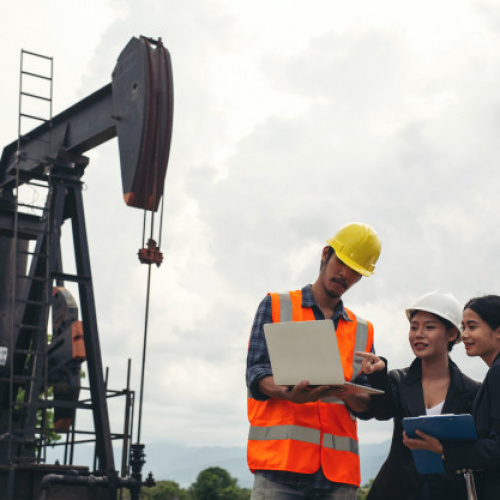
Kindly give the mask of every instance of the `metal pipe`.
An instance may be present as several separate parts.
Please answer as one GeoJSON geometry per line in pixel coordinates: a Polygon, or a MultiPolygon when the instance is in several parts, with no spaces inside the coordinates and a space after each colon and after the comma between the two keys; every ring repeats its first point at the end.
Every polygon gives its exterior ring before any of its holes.
{"type": "Polygon", "coordinates": [[[125,416],[123,438],[122,453],[122,457],[121,476],[126,477],[128,473],[128,469],[127,465],[128,461],[129,439],[131,438],[130,433],[130,410],[131,398],[130,389],[131,367],[131,360],[129,357],[127,368],[127,378],[125,408],[125,416]]]}
{"type": "Polygon", "coordinates": [[[467,496],[467,500],[477,500],[477,493],[476,493],[474,477],[473,473],[469,471],[464,473],[464,476],[466,484],[467,496]]]}
{"type": "Polygon", "coordinates": [[[144,389],[145,367],[146,357],[147,335],[148,328],[149,310],[150,293],[151,277],[151,265],[149,265],[148,269],[147,290],[146,301],[145,324],[144,329],[143,352],[142,358],[141,377],[140,389],[139,410],[138,422],[137,439],[137,444],[141,443],[140,442],[141,436],[142,414],[143,394],[144,389]]]}
{"type": "Polygon", "coordinates": [[[80,476],[77,471],[73,470],[66,474],[48,474],[42,478],[40,485],[42,492],[42,499],[45,492],[45,498],[48,498],[48,490],[55,485],[63,485],[72,486],[113,488],[124,487],[129,489],[131,493],[131,500],[138,500],[141,486],[141,484],[133,478],[126,479],[108,475],[102,476],[96,476],[92,475],[80,476]]]}

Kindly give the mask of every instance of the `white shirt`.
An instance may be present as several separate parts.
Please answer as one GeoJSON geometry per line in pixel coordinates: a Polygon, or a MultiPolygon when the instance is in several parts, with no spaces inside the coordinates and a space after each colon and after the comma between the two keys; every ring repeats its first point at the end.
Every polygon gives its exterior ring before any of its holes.
{"type": "Polygon", "coordinates": [[[431,408],[426,408],[426,414],[429,415],[437,415],[441,414],[442,409],[444,405],[444,399],[443,401],[439,403],[431,408]]]}

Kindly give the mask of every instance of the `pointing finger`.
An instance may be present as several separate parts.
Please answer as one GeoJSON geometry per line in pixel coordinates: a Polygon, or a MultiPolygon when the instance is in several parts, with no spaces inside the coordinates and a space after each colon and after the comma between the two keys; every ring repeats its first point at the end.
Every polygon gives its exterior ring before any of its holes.
{"type": "Polygon", "coordinates": [[[365,358],[365,359],[370,357],[374,355],[371,353],[366,352],[362,351],[355,351],[355,355],[365,358]]]}

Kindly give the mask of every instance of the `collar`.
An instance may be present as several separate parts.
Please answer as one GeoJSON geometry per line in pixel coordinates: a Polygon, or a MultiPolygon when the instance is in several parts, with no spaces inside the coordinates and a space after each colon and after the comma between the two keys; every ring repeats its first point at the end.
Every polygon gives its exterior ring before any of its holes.
{"type": "MultiPolygon", "coordinates": [[[[408,380],[410,384],[416,383],[417,381],[421,380],[422,376],[422,360],[419,358],[415,358],[411,364],[408,370],[408,380]]],[[[449,370],[451,378],[455,378],[459,372],[459,370],[457,366],[449,356],[448,358],[449,370]]]]}
{"type": "Polygon", "coordinates": [[[500,364],[500,352],[499,352],[494,359],[491,366],[493,366],[493,364],[500,364]]]}
{"type": "MultiPolygon", "coordinates": [[[[319,309],[319,307],[315,301],[313,296],[312,289],[312,285],[308,284],[302,288],[302,302],[301,306],[304,308],[311,308],[315,307],[319,309]]],[[[336,320],[341,317],[347,321],[351,321],[344,307],[342,299],[340,299],[338,303],[334,314],[331,319],[336,320]]]]}
{"type": "Polygon", "coordinates": [[[408,383],[411,385],[415,384],[418,380],[421,380],[422,374],[422,362],[420,358],[415,358],[411,364],[408,370],[408,383]]]}

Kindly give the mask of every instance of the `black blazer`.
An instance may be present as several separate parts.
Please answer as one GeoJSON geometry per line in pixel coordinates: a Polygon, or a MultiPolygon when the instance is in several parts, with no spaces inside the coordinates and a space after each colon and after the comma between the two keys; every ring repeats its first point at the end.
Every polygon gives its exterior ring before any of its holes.
{"type": "MultiPolygon", "coordinates": [[[[421,380],[422,376],[421,360],[417,358],[408,368],[376,373],[369,377],[371,385],[385,390],[385,395],[371,397],[372,406],[368,415],[359,415],[360,418],[373,417],[379,420],[394,418],[394,428],[390,452],[374,481],[366,500],[466,500],[465,482],[462,475],[422,475],[417,472],[410,450],[402,443],[403,426],[401,422],[403,417],[421,416],[426,414],[421,380]]],[[[449,366],[451,378],[442,413],[470,413],[473,400],[481,384],[466,376],[461,372],[455,363],[450,360],[449,366]]]]}
{"type": "Polygon", "coordinates": [[[447,471],[453,473],[464,468],[482,472],[475,472],[479,500],[500,500],[500,355],[499,353],[488,371],[482,386],[474,400],[471,412],[474,416],[479,440],[472,442],[443,442],[445,460],[444,464],[447,471]]]}

